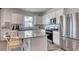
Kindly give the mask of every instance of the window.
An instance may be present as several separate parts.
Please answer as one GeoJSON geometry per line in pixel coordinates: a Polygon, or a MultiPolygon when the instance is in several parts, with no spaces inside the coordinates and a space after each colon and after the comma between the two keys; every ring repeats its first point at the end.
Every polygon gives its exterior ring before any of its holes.
{"type": "MultiPolygon", "coordinates": [[[[31,16],[25,16],[24,19],[24,26],[25,28],[30,27],[34,26],[33,25],[33,17],[31,16]]],[[[32,31],[25,31],[25,37],[30,36],[32,36],[32,31]]]]}
{"type": "Polygon", "coordinates": [[[25,16],[24,19],[24,27],[32,27],[33,25],[33,17],[31,16],[25,16]]]}

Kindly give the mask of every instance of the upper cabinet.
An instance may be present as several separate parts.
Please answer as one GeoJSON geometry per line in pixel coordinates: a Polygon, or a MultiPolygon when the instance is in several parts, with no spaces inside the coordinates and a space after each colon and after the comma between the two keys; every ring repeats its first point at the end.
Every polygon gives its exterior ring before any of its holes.
{"type": "Polygon", "coordinates": [[[64,11],[65,10],[61,9],[55,12],[57,13],[55,13],[56,19],[58,25],[60,21],[60,16],[63,16],[64,15],[64,11]]]}
{"type": "Polygon", "coordinates": [[[14,24],[22,24],[23,23],[23,19],[24,19],[23,15],[15,13],[12,14],[12,19],[11,23],[14,24]]]}
{"type": "Polygon", "coordinates": [[[45,21],[46,21],[45,16],[44,14],[42,17],[42,23],[45,24],[44,20],[45,21]]]}
{"type": "Polygon", "coordinates": [[[60,15],[61,17],[64,13],[64,9],[57,9],[56,11],[54,10],[53,12],[53,10],[50,12],[43,15],[43,24],[49,24],[50,20],[51,19],[56,18],[57,25],[59,23],[60,15]]]}
{"type": "Polygon", "coordinates": [[[6,10],[1,10],[1,25],[4,25],[6,21],[7,22],[11,22],[11,13],[6,10]]]}
{"type": "Polygon", "coordinates": [[[42,16],[34,16],[34,24],[42,24],[42,16]]]}
{"type": "Polygon", "coordinates": [[[53,12],[43,15],[42,20],[43,24],[50,24],[50,19],[55,18],[55,12],[53,12]]]}
{"type": "Polygon", "coordinates": [[[44,15],[42,18],[42,23],[44,24],[48,24],[49,22],[48,15],[44,15]]]}
{"type": "Polygon", "coordinates": [[[23,22],[23,18],[24,20],[23,15],[14,13],[12,15],[12,22],[11,20],[12,24],[22,24],[23,22]]]}

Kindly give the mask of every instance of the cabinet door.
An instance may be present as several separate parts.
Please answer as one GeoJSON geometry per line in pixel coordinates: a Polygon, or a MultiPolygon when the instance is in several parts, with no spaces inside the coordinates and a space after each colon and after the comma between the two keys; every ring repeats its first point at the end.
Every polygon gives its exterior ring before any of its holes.
{"type": "Polygon", "coordinates": [[[42,23],[45,24],[46,18],[45,20],[45,16],[46,15],[42,16],[42,23]]]}
{"type": "Polygon", "coordinates": [[[37,38],[32,38],[30,41],[30,50],[33,51],[47,51],[47,38],[45,37],[35,37],[37,38]]]}
{"type": "Polygon", "coordinates": [[[42,16],[34,16],[34,24],[42,24],[42,16]]]}
{"type": "Polygon", "coordinates": [[[17,24],[22,24],[24,19],[24,16],[20,14],[18,14],[17,17],[17,24]]]}
{"type": "Polygon", "coordinates": [[[7,49],[7,41],[0,41],[0,51],[6,51],[7,49]]]}
{"type": "Polygon", "coordinates": [[[50,20],[48,19],[48,15],[45,15],[41,18],[43,18],[42,23],[45,24],[49,24],[50,20]]]}
{"type": "Polygon", "coordinates": [[[13,13],[12,16],[12,24],[22,24],[23,22],[23,15],[15,13],[13,13]]]}
{"type": "Polygon", "coordinates": [[[63,38],[63,49],[66,49],[66,44],[67,46],[66,39],[66,38],[63,38]]]}
{"type": "Polygon", "coordinates": [[[13,13],[12,16],[12,24],[17,24],[17,16],[19,16],[15,13],[13,13]]]}
{"type": "Polygon", "coordinates": [[[60,41],[59,36],[59,32],[55,31],[53,31],[53,42],[56,44],[60,46],[60,41]]]}

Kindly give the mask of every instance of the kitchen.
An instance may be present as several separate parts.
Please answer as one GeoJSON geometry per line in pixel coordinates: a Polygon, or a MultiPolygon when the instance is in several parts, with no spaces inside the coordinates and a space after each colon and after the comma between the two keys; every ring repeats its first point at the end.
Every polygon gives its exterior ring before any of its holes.
{"type": "Polygon", "coordinates": [[[34,26],[37,22],[36,21],[33,23],[33,19],[37,20],[36,19],[38,18],[39,21],[40,16],[36,13],[31,12],[27,12],[23,10],[16,8],[10,9],[12,8],[2,8],[1,11],[1,22],[0,20],[1,24],[0,22],[1,26],[0,24],[1,30],[1,36],[0,34],[1,38],[0,43],[1,41],[0,48],[1,46],[0,50],[6,51],[7,49],[7,51],[14,50],[14,51],[18,49],[14,49],[17,48],[19,49],[17,50],[24,51],[41,51],[39,50],[43,51],[41,50],[46,51],[47,49],[47,40],[45,32],[44,34],[44,29],[39,29],[38,26],[34,26]]]}
{"type": "Polygon", "coordinates": [[[79,50],[78,43],[79,45],[78,37],[79,39],[78,34],[79,34],[78,32],[78,28],[77,28],[79,23],[78,19],[79,13],[79,9],[77,8],[73,9],[75,8],[1,8],[0,11],[0,34],[1,32],[0,37],[0,51],[77,51],[79,50]]]}

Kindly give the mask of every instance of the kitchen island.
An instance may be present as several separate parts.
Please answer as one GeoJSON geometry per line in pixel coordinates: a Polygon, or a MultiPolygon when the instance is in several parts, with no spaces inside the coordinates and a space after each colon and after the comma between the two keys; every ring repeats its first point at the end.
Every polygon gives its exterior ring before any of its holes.
{"type": "Polygon", "coordinates": [[[18,33],[18,36],[15,35],[15,37],[11,37],[13,36],[9,37],[9,39],[6,37],[4,37],[4,38],[0,40],[0,51],[4,50],[5,51],[13,51],[11,50],[16,51],[47,51],[47,37],[45,33],[45,30],[41,29],[37,30],[30,30],[22,31],[18,31],[12,30],[11,33],[13,32],[14,33],[18,33]],[[17,50],[15,49],[20,48],[22,49],[17,50]],[[14,49],[9,49],[11,48],[13,48],[14,49]],[[17,45],[18,45],[18,46],[17,47],[17,45]],[[10,47],[10,48],[9,48],[9,47],[10,47]]]}
{"type": "Polygon", "coordinates": [[[22,39],[23,39],[23,49],[24,51],[47,51],[47,37],[45,33],[45,30],[42,29],[39,29],[39,30],[28,30],[28,31],[26,30],[26,31],[19,31],[19,35],[20,35],[19,37],[22,39]],[[26,34],[24,35],[24,33],[26,34]],[[26,33],[25,32],[26,32],[26,33]]]}

